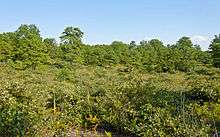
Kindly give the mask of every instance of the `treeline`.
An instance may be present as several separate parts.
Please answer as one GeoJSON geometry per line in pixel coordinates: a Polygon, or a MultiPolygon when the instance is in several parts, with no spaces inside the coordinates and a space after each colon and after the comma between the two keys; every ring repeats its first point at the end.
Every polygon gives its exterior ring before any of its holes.
{"type": "Polygon", "coordinates": [[[132,40],[129,45],[120,41],[115,41],[108,45],[87,45],[82,43],[83,33],[79,28],[69,27],[65,28],[60,37],[61,42],[58,44],[54,38],[42,38],[39,29],[34,25],[22,25],[14,32],[9,32],[0,34],[0,62],[8,64],[17,69],[35,68],[41,64],[46,64],[61,68],[66,66],[75,64],[104,66],[120,64],[133,68],[137,68],[146,71],[167,72],[182,71],[187,72],[195,70],[199,66],[211,66],[220,67],[220,35],[215,37],[210,45],[209,51],[202,51],[199,45],[194,45],[189,37],[182,37],[174,45],[164,45],[163,42],[157,39],[153,39],[149,41],[141,41],[139,44],[132,40]]]}

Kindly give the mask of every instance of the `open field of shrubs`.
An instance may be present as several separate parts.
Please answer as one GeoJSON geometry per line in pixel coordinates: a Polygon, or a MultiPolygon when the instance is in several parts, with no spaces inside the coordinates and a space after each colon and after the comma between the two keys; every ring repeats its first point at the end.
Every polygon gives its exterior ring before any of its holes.
{"type": "Polygon", "coordinates": [[[124,43],[119,41],[115,41],[108,45],[87,45],[82,43],[83,32],[79,28],[67,27],[60,37],[60,43],[58,43],[52,38],[42,38],[39,29],[34,25],[21,25],[15,32],[8,32],[0,34],[0,137],[43,137],[88,136],[87,133],[95,136],[148,137],[219,137],[220,131],[220,36],[216,36],[211,43],[208,51],[202,51],[199,45],[194,45],[189,37],[182,37],[174,45],[165,45],[158,39],[137,43],[133,41],[129,44],[124,43]]]}
{"type": "Polygon", "coordinates": [[[116,132],[126,135],[139,136],[177,136],[175,137],[183,136],[187,137],[192,136],[216,136],[220,129],[220,102],[219,98],[220,94],[220,72],[217,68],[208,70],[207,74],[189,73],[185,73],[179,72],[174,74],[162,73],[144,73],[134,69],[129,72],[123,72],[127,68],[123,66],[104,67],[96,66],[87,66],[77,65],[71,68],[65,68],[59,69],[42,65],[34,70],[30,69],[24,70],[16,70],[6,65],[0,65],[0,72],[0,130],[1,136],[68,136],[77,129],[87,129],[96,130],[101,129],[110,134],[116,132]]]}

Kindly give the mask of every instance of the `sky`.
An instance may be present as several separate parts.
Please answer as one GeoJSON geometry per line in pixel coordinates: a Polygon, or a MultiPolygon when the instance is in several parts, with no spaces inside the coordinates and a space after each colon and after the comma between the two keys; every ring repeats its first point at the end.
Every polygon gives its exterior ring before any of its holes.
{"type": "Polygon", "coordinates": [[[107,44],[117,40],[127,42],[133,41],[149,40],[155,38],[162,40],[166,44],[170,43],[171,44],[175,43],[177,40],[183,36],[191,37],[194,44],[200,44],[203,49],[207,49],[210,42],[213,36],[220,33],[220,0],[1,0],[0,5],[0,33],[14,31],[22,24],[34,24],[38,26],[43,37],[50,37],[58,39],[65,27],[70,26],[79,27],[85,34],[83,40],[84,43],[93,44],[107,44]]]}

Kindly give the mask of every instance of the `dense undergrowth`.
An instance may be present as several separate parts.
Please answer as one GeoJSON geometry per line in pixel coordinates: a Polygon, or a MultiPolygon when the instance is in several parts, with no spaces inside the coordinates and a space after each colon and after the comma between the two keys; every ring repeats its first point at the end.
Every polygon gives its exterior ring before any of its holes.
{"type": "Polygon", "coordinates": [[[113,133],[119,133],[123,136],[160,137],[195,137],[218,136],[220,128],[220,35],[215,37],[211,43],[208,51],[202,51],[199,45],[194,45],[189,37],[182,37],[174,45],[164,45],[159,39],[153,39],[149,41],[144,40],[139,43],[133,41],[129,44],[119,41],[115,41],[107,45],[87,45],[82,42],[83,33],[79,28],[67,27],[60,37],[60,43],[58,43],[52,38],[42,38],[39,29],[34,25],[21,25],[15,32],[8,32],[0,34],[0,137],[29,136],[52,136],[69,136],[73,132],[77,132],[83,129],[97,131],[101,129],[109,137],[113,133]]]}
{"type": "Polygon", "coordinates": [[[114,66],[110,67],[90,66],[77,65],[60,69],[45,65],[41,65],[34,70],[30,69],[24,70],[16,70],[6,65],[0,65],[0,72],[0,130],[1,136],[68,136],[72,129],[89,128],[97,129],[102,128],[109,132],[115,131],[138,136],[183,136],[187,137],[192,136],[217,136],[220,126],[220,70],[212,68],[207,69],[205,74],[201,74],[196,72],[187,73],[177,72],[173,74],[169,73],[145,73],[135,69],[127,72],[125,66],[114,66]]]}

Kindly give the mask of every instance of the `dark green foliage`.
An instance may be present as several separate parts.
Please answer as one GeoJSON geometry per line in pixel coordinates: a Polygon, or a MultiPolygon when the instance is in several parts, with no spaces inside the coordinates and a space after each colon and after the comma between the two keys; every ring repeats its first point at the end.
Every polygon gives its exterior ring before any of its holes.
{"type": "Polygon", "coordinates": [[[71,27],[67,27],[62,34],[62,36],[60,36],[60,38],[63,44],[68,45],[77,45],[81,44],[81,40],[83,36],[84,33],[78,28],[71,27]]]}
{"type": "Polygon", "coordinates": [[[220,68],[220,34],[219,36],[215,35],[215,37],[212,42],[209,48],[210,48],[213,61],[213,65],[216,67],[220,68]]]}

